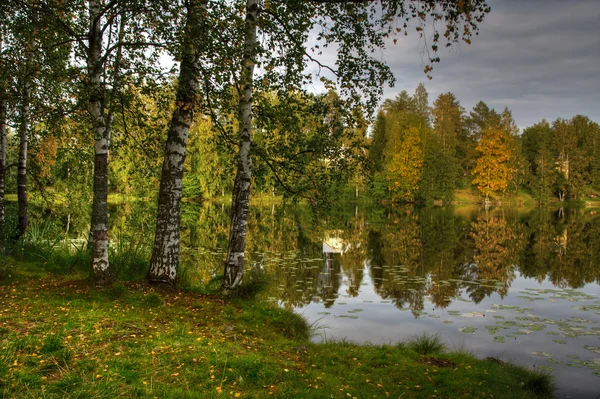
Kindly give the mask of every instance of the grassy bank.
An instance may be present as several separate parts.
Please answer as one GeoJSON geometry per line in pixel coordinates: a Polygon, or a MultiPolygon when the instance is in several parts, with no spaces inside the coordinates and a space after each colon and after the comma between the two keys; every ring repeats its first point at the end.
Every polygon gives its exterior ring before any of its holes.
{"type": "MultiPolygon", "coordinates": [[[[508,195],[498,200],[492,201],[493,206],[494,205],[502,204],[500,205],[529,209],[537,207],[537,201],[527,192],[521,190],[517,193],[512,195],[508,195]]],[[[457,204],[467,204],[469,205],[482,204],[484,200],[480,193],[475,188],[468,188],[466,189],[461,189],[456,191],[454,203],[457,204]]]]}
{"type": "Polygon", "coordinates": [[[223,397],[258,398],[526,398],[549,397],[549,382],[547,377],[496,361],[482,361],[463,353],[447,353],[435,339],[422,337],[411,343],[389,346],[359,346],[347,343],[313,344],[308,341],[310,329],[299,316],[268,304],[248,299],[231,300],[212,295],[160,290],[142,283],[117,284],[110,289],[94,289],[81,275],[61,276],[47,272],[41,264],[20,263],[4,258],[0,266],[0,397],[5,398],[93,398],[218,398],[223,397]]]}

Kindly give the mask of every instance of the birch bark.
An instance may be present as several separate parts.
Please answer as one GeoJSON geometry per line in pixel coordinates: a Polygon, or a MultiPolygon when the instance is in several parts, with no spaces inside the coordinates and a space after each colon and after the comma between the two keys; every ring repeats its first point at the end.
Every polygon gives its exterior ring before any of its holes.
{"type": "Polygon", "coordinates": [[[30,124],[30,88],[29,79],[26,75],[21,98],[22,101],[20,113],[21,119],[19,127],[19,134],[20,142],[17,168],[18,166],[17,183],[18,209],[18,233],[20,237],[26,232],[28,224],[28,209],[27,186],[27,153],[30,124]]]}
{"type": "Polygon", "coordinates": [[[179,265],[180,243],[180,216],[182,192],[182,181],[187,141],[190,127],[193,120],[196,97],[198,92],[198,54],[196,41],[202,34],[200,30],[200,21],[207,1],[190,0],[187,6],[187,11],[185,32],[176,101],[176,106],[170,123],[164,156],[158,202],[158,208],[155,237],[150,266],[147,277],[149,281],[159,283],[175,284],[179,265]]]}
{"type": "Polygon", "coordinates": [[[224,267],[224,277],[222,288],[223,294],[229,294],[242,284],[244,265],[247,223],[248,216],[252,166],[250,153],[252,136],[252,100],[253,76],[255,64],[254,60],[257,42],[258,0],[247,0],[246,5],[245,36],[241,78],[242,92],[239,103],[239,128],[240,134],[238,163],[232,198],[231,224],[227,257],[224,267]]]}
{"type": "Polygon", "coordinates": [[[110,128],[105,112],[105,101],[102,83],[102,72],[103,68],[102,53],[101,6],[100,0],[89,0],[89,42],[87,60],[89,98],[88,103],[88,110],[94,132],[95,149],[93,195],[91,226],[92,255],[91,264],[93,278],[96,285],[101,286],[109,284],[113,275],[109,267],[108,250],[108,210],[107,206],[108,186],[108,179],[107,175],[110,138],[110,128]]]}
{"type": "Polygon", "coordinates": [[[36,68],[33,61],[34,53],[34,48],[36,44],[37,26],[38,20],[37,11],[34,6],[32,21],[32,30],[31,35],[25,44],[25,56],[24,69],[22,73],[22,85],[20,115],[19,136],[19,152],[17,164],[17,188],[18,210],[18,219],[17,228],[19,237],[25,234],[29,223],[28,216],[27,175],[27,158],[29,137],[31,122],[31,100],[32,82],[34,78],[36,68]]]}
{"type": "MultiPolygon", "coordinates": [[[[4,244],[5,238],[4,234],[5,226],[5,207],[4,202],[5,194],[6,148],[6,127],[7,113],[6,86],[3,76],[0,85],[0,249],[4,249],[4,244]]],[[[3,44],[1,36],[0,38],[0,70],[4,72],[4,62],[2,58],[2,52],[3,44]]]]}

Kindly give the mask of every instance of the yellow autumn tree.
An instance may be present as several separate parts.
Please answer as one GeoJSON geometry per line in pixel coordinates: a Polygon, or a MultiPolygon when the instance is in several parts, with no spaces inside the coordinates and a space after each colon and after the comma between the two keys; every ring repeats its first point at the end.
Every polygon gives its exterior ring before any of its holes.
{"type": "Polygon", "coordinates": [[[392,155],[388,168],[388,173],[386,177],[388,181],[388,188],[392,194],[393,199],[408,201],[413,201],[415,194],[418,190],[422,174],[423,162],[423,157],[422,142],[419,130],[415,127],[410,127],[407,132],[398,152],[392,155]]]}
{"type": "Polygon", "coordinates": [[[476,149],[479,154],[476,166],[473,172],[474,177],[473,183],[486,198],[496,198],[504,193],[513,177],[512,157],[513,157],[511,144],[512,138],[511,134],[498,126],[490,126],[482,132],[482,137],[476,149]]]}

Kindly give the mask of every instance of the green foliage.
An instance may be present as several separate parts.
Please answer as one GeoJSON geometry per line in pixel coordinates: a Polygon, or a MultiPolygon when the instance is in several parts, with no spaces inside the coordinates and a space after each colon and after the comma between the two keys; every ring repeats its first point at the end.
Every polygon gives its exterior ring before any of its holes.
{"type": "Polygon", "coordinates": [[[522,150],[527,163],[523,168],[528,168],[532,173],[528,185],[540,203],[546,203],[558,199],[562,201],[569,199],[576,200],[598,185],[598,143],[600,139],[600,129],[597,123],[592,122],[586,117],[578,115],[569,120],[558,119],[551,124],[544,120],[524,130],[522,137],[522,150]]]}
{"type": "Polygon", "coordinates": [[[456,159],[448,154],[443,152],[439,142],[439,138],[434,135],[429,135],[425,143],[424,151],[423,170],[423,174],[419,194],[420,200],[426,203],[432,203],[433,201],[440,200],[447,203],[453,200],[456,188],[457,177],[459,173],[456,159]]]}
{"type": "Polygon", "coordinates": [[[388,139],[386,133],[386,117],[384,111],[380,110],[377,115],[373,129],[371,142],[369,148],[369,158],[373,166],[372,167],[374,172],[381,172],[383,169],[384,151],[388,139]]]}
{"type": "Polygon", "coordinates": [[[178,398],[196,396],[217,397],[221,391],[248,398],[275,397],[320,397],[339,396],[341,387],[352,396],[369,397],[388,392],[390,397],[406,396],[407,390],[414,398],[430,398],[433,394],[459,397],[467,392],[473,396],[483,396],[491,391],[503,391],[507,399],[551,397],[552,384],[522,368],[478,359],[463,353],[434,352],[425,357],[403,345],[381,346],[340,343],[314,344],[306,340],[307,326],[300,316],[258,301],[241,300],[228,303],[217,297],[187,293],[159,293],[146,286],[131,286],[121,297],[114,299],[108,290],[96,290],[79,281],[70,281],[74,286],[53,280],[23,281],[10,286],[0,284],[0,292],[16,289],[3,304],[10,308],[16,306],[23,311],[2,314],[7,327],[0,331],[0,391],[3,397],[19,397],[24,390],[35,396],[63,397],[67,391],[72,396],[109,396],[178,398]],[[168,312],[159,312],[147,305],[158,298],[168,305],[168,312]],[[19,328],[33,325],[37,327],[29,330],[25,338],[19,328]],[[95,356],[81,357],[81,345],[95,356]],[[484,379],[487,384],[470,384],[484,379]]]}
{"type": "Polygon", "coordinates": [[[441,340],[438,334],[432,335],[424,332],[411,339],[407,342],[407,347],[412,350],[421,355],[430,355],[439,353],[445,351],[447,347],[441,340]]]}
{"type": "Polygon", "coordinates": [[[524,389],[535,394],[539,397],[548,397],[553,394],[554,388],[554,379],[553,375],[548,372],[537,370],[539,371],[533,371],[525,375],[524,382],[524,389]]]}
{"type": "Polygon", "coordinates": [[[151,251],[150,238],[142,235],[136,232],[125,232],[121,230],[115,235],[111,241],[112,245],[109,248],[109,260],[113,268],[116,277],[120,280],[138,280],[145,277],[150,259],[151,251]]]}

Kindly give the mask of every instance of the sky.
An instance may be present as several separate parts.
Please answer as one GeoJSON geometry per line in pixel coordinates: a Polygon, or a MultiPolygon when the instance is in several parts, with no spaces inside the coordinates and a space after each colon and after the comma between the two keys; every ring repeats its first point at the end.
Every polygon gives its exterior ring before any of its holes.
{"type": "Polygon", "coordinates": [[[429,81],[423,72],[423,44],[415,34],[400,38],[396,46],[389,46],[383,55],[396,77],[395,88],[385,88],[384,98],[393,98],[403,89],[412,94],[419,83],[423,82],[426,86],[431,104],[439,94],[452,91],[468,113],[479,100],[500,111],[507,107],[511,110],[518,127],[525,128],[543,119],[570,118],[577,114],[585,115],[600,124],[600,0],[487,0],[492,9],[480,27],[480,34],[474,37],[470,46],[464,43],[439,52],[441,62],[434,65],[433,79],[429,81]]]}

